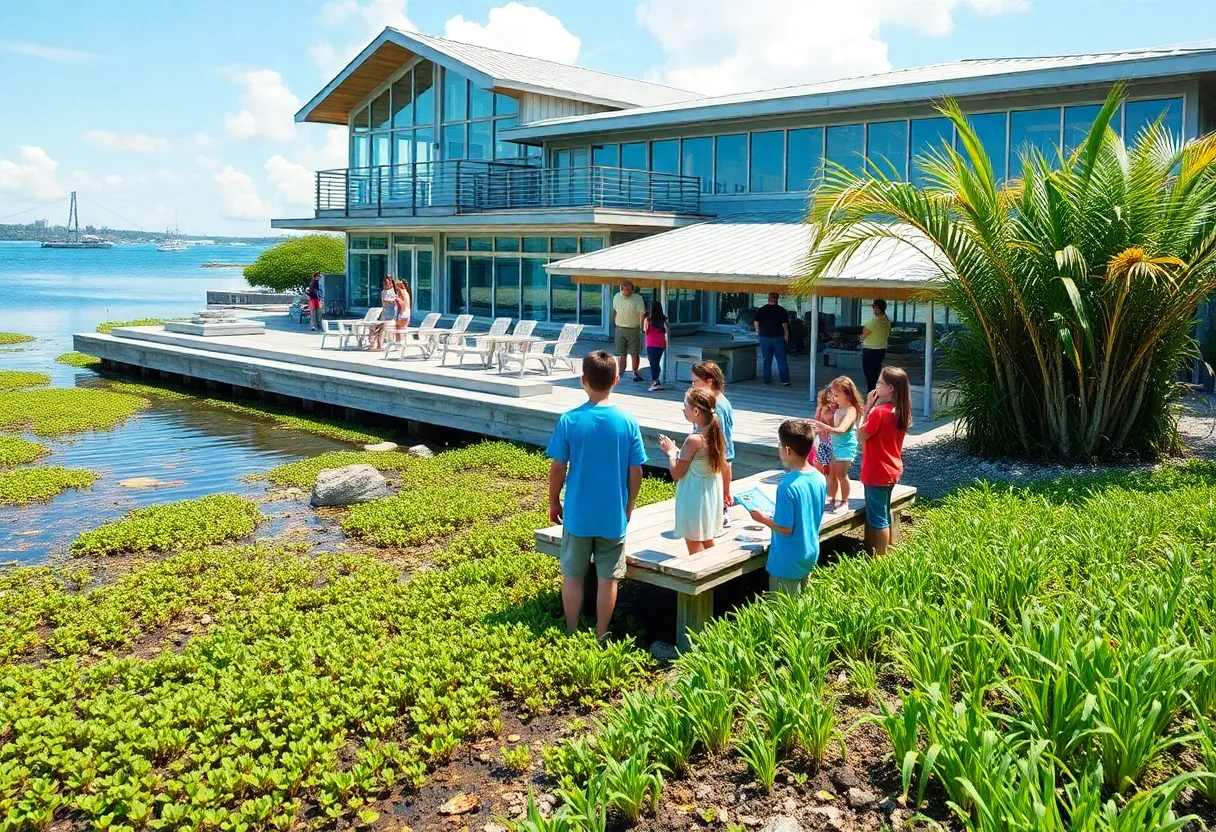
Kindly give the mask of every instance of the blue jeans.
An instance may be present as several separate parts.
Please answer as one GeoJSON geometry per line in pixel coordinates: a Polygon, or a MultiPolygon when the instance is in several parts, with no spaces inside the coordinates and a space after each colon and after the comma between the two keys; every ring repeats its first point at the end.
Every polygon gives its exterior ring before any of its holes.
{"type": "Polygon", "coordinates": [[[779,377],[782,383],[789,383],[790,378],[786,354],[786,340],[782,337],[760,337],[758,340],[761,351],[763,379],[764,383],[771,383],[772,379],[771,368],[772,361],[775,355],[779,377]]]}
{"type": "Polygon", "coordinates": [[[665,347],[654,347],[648,346],[646,349],[652,382],[660,382],[661,362],[665,351],[665,347]]]}

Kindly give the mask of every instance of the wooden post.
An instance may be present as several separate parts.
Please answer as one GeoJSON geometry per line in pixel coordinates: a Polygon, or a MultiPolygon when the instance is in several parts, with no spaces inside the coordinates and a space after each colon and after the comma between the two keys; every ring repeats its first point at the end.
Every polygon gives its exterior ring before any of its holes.
{"type": "Polygon", "coordinates": [[[810,342],[808,354],[810,358],[809,377],[809,398],[812,403],[816,402],[817,396],[817,350],[819,330],[819,305],[817,293],[811,293],[811,308],[812,318],[809,338],[810,342]]]}
{"type": "Polygon", "coordinates": [[[712,616],[713,610],[713,599],[714,591],[710,589],[696,595],[678,593],[677,598],[676,633],[676,646],[681,651],[689,650],[690,644],[688,633],[696,633],[701,631],[712,616]]]}
{"type": "Polygon", "coordinates": [[[925,332],[924,398],[923,411],[925,417],[931,419],[934,411],[932,390],[933,376],[934,321],[935,306],[933,301],[929,301],[927,305],[928,315],[925,332]]]}

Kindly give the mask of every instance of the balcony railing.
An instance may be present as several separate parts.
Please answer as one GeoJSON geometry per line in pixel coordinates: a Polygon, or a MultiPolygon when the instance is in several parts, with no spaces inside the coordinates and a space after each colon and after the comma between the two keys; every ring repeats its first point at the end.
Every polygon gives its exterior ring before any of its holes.
{"type": "Polygon", "coordinates": [[[658,212],[699,213],[701,185],[699,177],[606,167],[546,168],[503,162],[450,160],[435,162],[319,171],[316,176],[316,209],[318,216],[350,215],[403,216],[536,209],[575,208],[616,208],[658,212]]]}

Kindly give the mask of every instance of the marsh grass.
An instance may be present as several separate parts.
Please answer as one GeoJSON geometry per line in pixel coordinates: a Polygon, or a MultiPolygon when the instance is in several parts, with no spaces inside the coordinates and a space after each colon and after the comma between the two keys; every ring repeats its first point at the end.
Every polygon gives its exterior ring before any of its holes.
{"type": "Polygon", "coordinates": [[[171,551],[175,549],[194,548],[243,538],[253,533],[262,516],[253,500],[230,494],[217,494],[201,498],[149,506],[131,511],[122,518],[81,534],[71,543],[71,553],[77,556],[103,556],[139,552],[171,551]]]}
{"type": "Polygon", "coordinates": [[[34,390],[0,391],[0,430],[18,430],[27,429],[39,436],[54,437],[93,429],[97,430],[114,428],[150,405],[146,398],[109,391],[84,388],[51,388],[34,390]]]}
{"type": "Polygon", "coordinates": [[[34,466],[16,468],[0,471],[0,505],[23,505],[33,502],[48,500],[69,489],[81,489],[90,487],[98,477],[96,473],[82,469],[72,469],[55,466],[34,466]]]}
{"type": "Polygon", "coordinates": [[[68,366],[80,368],[93,368],[101,365],[101,359],[93,356],[78,352],[69,352],[56,356],[55,362],[68,366]]]}
{"type": "Polygon", "coordinates": [[[51,382],[50,376],[43,373],[30,371],[0,370],[0,390],[17,390],[44,386],[51,382]]]}
{"type": "Polygon", "coordinates": [[[0,435],[0,468],[15,465],[25,464],[37,460],[50,452],[42,444],[18,437],[0,435]]]}

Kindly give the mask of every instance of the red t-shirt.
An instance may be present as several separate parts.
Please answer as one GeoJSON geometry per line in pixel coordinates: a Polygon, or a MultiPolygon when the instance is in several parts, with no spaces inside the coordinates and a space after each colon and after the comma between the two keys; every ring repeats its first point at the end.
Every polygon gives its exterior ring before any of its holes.
{"type": "Polygon", "coordinates": [[[873,408],[861,428],[869,435],[862,451],[861,484],[883,487],[895,484],[902,474],[902,446],[906,432],[898,430],[894,407],[890,404],[883,404],[873,408]]]}

